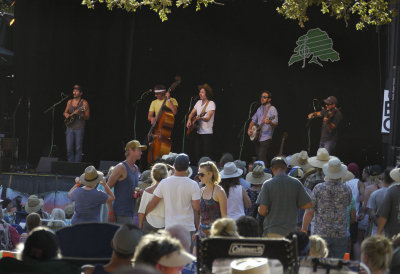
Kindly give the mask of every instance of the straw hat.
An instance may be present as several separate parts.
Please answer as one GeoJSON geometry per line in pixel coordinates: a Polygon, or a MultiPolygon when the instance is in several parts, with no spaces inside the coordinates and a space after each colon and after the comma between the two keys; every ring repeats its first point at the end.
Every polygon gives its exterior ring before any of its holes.
{"type": "Polygon", "coordinates": [[[29,196],[26,204],[25,205],[25,210],[27,213],[31,213],[39,211],[43,206],[44,205],[44,201],[43,199],[39,199],[38,196],[34,195],[30,195],[32,196],[29,196]]]}
{"type": "Polygon", "coordinates": [[[328,151],[324,148],[319,148],[317,152],[317,156],[311,157],[308,160],[308,162],[311,166],[319,168],[322,168],[324,164],[328,163],[329,160],[337,157],[331,156],[330,156],[328,151]]]}
{"type": "Polygon", "coordinates": [[[293,154],[290,158],[289,163],[291,167],[299,166],[300,167],[306,172],[311,169],[313,168],[308,162],[309,157],[307,151],[302,150],[301,152],[293,154]]]}
{"type": "Polygon", "coordinates": [[[264,172],[264,168],[261,166],[255,166],[252,172],[249,172],[246,176],[246,181],[247,181],[251,184],[257,185],[262,184],[267,180],[268,180],[273,177],[272,176],[271,174],[267,173],[264,172]]]}
{"type": "Polygon", "coordinates": [[[79,177],[80,182],[86,186],[92,187],[96,186],[96,185],[99,181],[103,179],[104,174],[101,172],[96,170],[94,166],[88,166],[85,170],[85,172],[79,177]]]}
{"type": "Polygon", "coordinates": [[[243,170],[238,168],[237,167],[233,162],[229,162],[225,164],[223,169],[220,173],[220,175],[222,179],[231,178],[235,178],[240,176],[243,174],[243,170]]]}
{"type": "Polygon", "coordinates": [[[344,177],[343,178],[343,182],[346,182],[351,180],[355,178],[355,175],[351,172],[347,170],[347,171],[344,177]]]}
{"type": "Polygon", "coordinates": [[[390,177],[396,182],[400,182],[400,168],[394,168],[394,169],[390,171],[390,177]]]}
{"type": "Polygon", "coordinates": [[[347,171],[347,166],[343,164],[342,163],[338,158],[333,158],[327,163],[323,166],[323,171],[325,175],[329,178],[334,179],[338,179],[342,178],[346,175],[347,171]]]}
{"type": "Polygon", "coordinates": [[[232,274],[236,274],[240,273],[244,274],[266,274],[270,273],[268,262],[268,258],[245,258],[241,259],[238,259],[233,261],[230,266],[231,271],[229,272],[232,274]]]}

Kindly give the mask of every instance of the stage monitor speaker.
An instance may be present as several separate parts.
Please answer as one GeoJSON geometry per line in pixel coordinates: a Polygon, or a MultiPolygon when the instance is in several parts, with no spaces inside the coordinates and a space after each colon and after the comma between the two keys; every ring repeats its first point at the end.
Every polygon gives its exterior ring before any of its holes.
{"type": "Polygon", "coordinates": [[[58,158],[50,157],[41,157],[38,164],[36,168],[36,172],[41,173],[51,173],[51,168],[52,162],[58,161],[58,158]]]}
{"type": "Polygon", "coordinates": [[[116,161],[109,161],[101,160],[99,164],[98,170],[101,171],[106,175],[107,174],[110,167],[113,166],[115,166],[120,162],[116,161]]]}
{"type": "Polygon", "coordinates": [[[86,167],[92,165],[91,163],[77,162],[56,161],[51,163],[51,172],[52,174],[63,175],[80,176],[84,171],[86,167]]]}

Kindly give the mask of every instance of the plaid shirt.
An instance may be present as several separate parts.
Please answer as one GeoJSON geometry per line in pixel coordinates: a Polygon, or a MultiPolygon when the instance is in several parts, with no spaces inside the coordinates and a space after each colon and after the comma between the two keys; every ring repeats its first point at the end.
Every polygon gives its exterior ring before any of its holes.
{"type": "Polygon", "coordinates": [[[314,234],[324,237],[337,238],[346,237],[347,233],[347,221],[348,223],[347,214],[347,208],[350,204],[352,200],[352,193],[350,188],[340,180],[335,181],[329,181],[318,184],[314,189],[312,193],[312,202],[314,213],[315,225],[314,230],[314,234]]]}

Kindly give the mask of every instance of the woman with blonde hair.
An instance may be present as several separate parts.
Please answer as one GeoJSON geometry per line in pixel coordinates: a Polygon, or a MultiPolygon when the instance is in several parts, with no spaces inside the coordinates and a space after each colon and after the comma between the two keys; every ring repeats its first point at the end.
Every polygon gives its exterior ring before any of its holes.
{"type": "Polygon", "coordinates": [[[310,245],[309,256],[319,258],[326,258],[328,255],[328,250],[327,245],[324,239],[321,237],[317,235],[313,235],[309,237],[310,245]]]}
{"type": "Polygon", "coordinates": [[[392,256],[392,249],[390,241],[386,237],[378,235],[373,236],[369,237],[364,240],[361,245],[361,261],[367,265],[370,270],[371,274],[378,274],[383,273],[381,274],[387,273],[388,269],[389,269],[390,263],[392,256]]]}
{"type": "Polygon", "coordinates": [[[229,218],[223,218],[216,220],[212,225],[212,226],[210,230],[210,236],[213,237],[231,237],[238,238],[240,237],[237,231],[237,227],[236,223],[233,219],[229,218]]]}
{"type": "Polygon", "coordinates": [[[207,162],[200,164],[198,174],[202,184],[205,186],[201,188],[200,209],[200,220],[199,229],[200,235],[204,237],[209,235],[209,231],[213,222],[219,218],[223,218],[227,216],[227,198],[224,189],[218,184],[221,180],[219,171],[214,163],[208,160],[207,162]]]}
{"type": "Polygon", "coordinates": [[[145,234],[156,231],[165,227],[164,203],[162,199],[160,201],[157,205],[154,210],[147,214],[145,219],[145,214],[146,208],[148,204],[152,199],[154,195],[154,192],[161,180],[168,177],[168,168],[166,164],[162,163],[157,163],[152,167],[151,171],[152,185],[145,189],[142,195],[140,204],[138,212],[139,216],[139,226],[145,234]]]}

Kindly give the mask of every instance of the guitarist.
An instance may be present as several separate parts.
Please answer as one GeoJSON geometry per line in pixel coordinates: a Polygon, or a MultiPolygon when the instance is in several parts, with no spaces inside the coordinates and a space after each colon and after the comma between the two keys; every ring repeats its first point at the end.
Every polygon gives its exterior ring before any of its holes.
{"type": "Polygon", "coordinates": [[[261,132],[259,140],[254,140],[257,159],[264,161],[265,166],[267,163],[267,151],[271,143],[274,129],[278,124],[278,113],[276,108],[271,105],[272,95],[270,91],[265,90],[261,92],[260,101],[261,105],[253,116],[250,124],[248,130],[248,136],[252,135],[252,127],[255,125],[260,127],[261,132]]]}
{"type": "Polygon", "coordinates": [[[198,161],[201,157],[206,156],[210,157],[213,150],[212,144],[213,128],[216,107],[215,103],[211,100],[212,96],[212,88],[206,83],[198,86],[200,100],[197,101],[193,109],[189,115],[187,125],[186,125],[188,129],[193,126],[197,125],[197,133],[195,137],[195,156],[198,161]]]}
{"type": "Polygon", "coordinates": [[[152,101],[149,109],[148,116],[148,120],[150,121],[153,126],[156,121],[156,118],[159,112],[164,101],[165,97],[167,97],[167,99],[165,105],[174,115],[176,115],[178,106],[178,103],[176,99],[170,97],[170,92],[167,92],[166,87],[163,85],[157,85],[154,87],[154,91],[156,99],[152,101]]]}
{"type": "Polygon", "coordinates": [[[82,97],[83,94],[81,86],[77,85],[73,85],[73,99],[68,100],[65,110],[63,114],[65,118],[66,127],[66,138],[67,154],[67,158],[69,162],[81,162],[82,158],[82,150],[84,134],[85,121],[90,119],[90,112],[88,102],[84,99],[82,97]]]}

